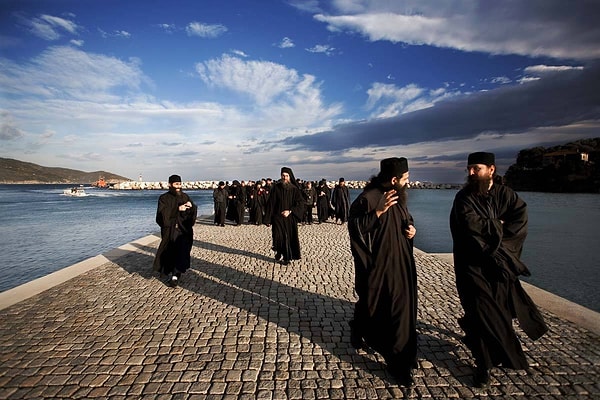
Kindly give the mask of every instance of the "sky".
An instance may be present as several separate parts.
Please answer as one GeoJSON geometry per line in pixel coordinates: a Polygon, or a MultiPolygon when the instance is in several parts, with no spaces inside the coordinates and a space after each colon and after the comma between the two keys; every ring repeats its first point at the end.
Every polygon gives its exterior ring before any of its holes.
{"type": "Polygon", "coordinates": [[[405,157],[409,160],[410,180],[440,183],[464,183],[467,154],[476,151],[494,151],[500,175],[515,161],[519,150],[540,146],[548,147],[600,135],[600,0],[530,0],[526,1],[422,0],[202,0],[153,1],[143,0],[0,0],[0,156],[52,167],[70,168],[90,172],[103,170],[142,181],[163,181],[176,172],[185,181],[278,178],[283,165],[292,168],[297,179],[366,180],[378,172],[381,158],[405,157]]]}

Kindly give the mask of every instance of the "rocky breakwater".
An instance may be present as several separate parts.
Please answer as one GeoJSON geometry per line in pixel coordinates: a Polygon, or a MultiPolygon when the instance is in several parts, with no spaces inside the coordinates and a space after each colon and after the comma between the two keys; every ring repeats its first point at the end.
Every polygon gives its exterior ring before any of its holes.
{"type": "MultiPolygon", "coordinates": [[[[120,190],[168,190],[168,181],[153,182],[125,181],[111,186],[111,189],[120,190]]],[[[215,189],[218,185],[218,181],[192,181],[188,182],[182,182],[182,190],[204,190],[215,189]]]]}

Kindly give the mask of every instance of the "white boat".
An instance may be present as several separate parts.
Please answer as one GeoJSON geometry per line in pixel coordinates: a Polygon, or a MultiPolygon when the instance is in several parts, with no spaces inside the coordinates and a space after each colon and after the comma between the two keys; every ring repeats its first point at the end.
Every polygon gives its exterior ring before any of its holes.
{"type": "Polygon", "coordinates": [[[87,196],[87,194],[82,186],[80,187],[74,187],[67,189],[63,190],[63,194],[67,196],[78,197],[83,197],[87,196]]]}

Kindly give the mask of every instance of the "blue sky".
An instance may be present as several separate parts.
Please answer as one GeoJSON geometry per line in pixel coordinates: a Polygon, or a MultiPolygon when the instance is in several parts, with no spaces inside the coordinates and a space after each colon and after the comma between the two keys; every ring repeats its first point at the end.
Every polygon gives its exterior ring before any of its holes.
{"type": "Polygon", "coordinates": [[[0,0],[0,156],[44,165],[89,171],[106,170],[137,180],[160,181],[177,172],[186,180],[224,180],[278,177],[281,166],[290,166],[297,177],[308,179],[367,179],[378,171],[380,159],[392,156],[408,157],[412,181],[464,182],[466,154],[482,150],[496,152],[500,174],[515,161],[519,149],[559,144],[600,135],[600,2],[551,0],[511,1],[290,0],[144,1],[61,1],[0,0]]]}

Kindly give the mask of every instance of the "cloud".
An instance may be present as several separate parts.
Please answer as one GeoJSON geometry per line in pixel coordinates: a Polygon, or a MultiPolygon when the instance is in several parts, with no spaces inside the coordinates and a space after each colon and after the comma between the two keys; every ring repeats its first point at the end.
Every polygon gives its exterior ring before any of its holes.
{"type": "Polygon", "coordinates": [[[245,58],[249,57],[247,56],[249,55],[240,50],[234,50],[236,49],[232,50],[231,49],[231,53],[238,56],[245,58]]]}
{"type": "Polygon", "coordinates": [[[208,24],[197,22],[192,22],[187,25],[186,30],[188,36],[196,36],[204,38],[215,38],[220,36],[229,30],[224,25],[218,24],[208,24]]]}
{"type": "Polygon", "coordinates": [[[49,48],[33,59],[28,64],[20,65],[7,61],[0,73],[0,92],[23,95],[37,95],[47,98],[56,98],[101,101],[108,101],[117,97],[117,89],[137,89],[146,79],[136,62],[125,62],[113,57],[84,52],[78,49],[67,46],[57,46],[49,48]]]}
{"type": "Polygon", "coordinates": [[[0,125],[0,140],[5,141],[9,141],[13,140],[18,139],[24,136],[24,133],[17,127],[13,117],[10,113],[6,112],[1,112],[1,118],[2,122],[0,125]]]}
{"type": "Polygon", "coordinates": [[[21,24],[25,25],[32,34],[47,41],[53,41],[59,39],[65,32],[74,35],[78,33],[79,28],[77,24],[71,20],[54,16],[44,14],[37,17],[29,19],[25,17],[21,16],[18,18],[21,24]]]}
{"type": "Polygon", "coordinates": [[[315,19],[326,24],[330,31],[358,33],[373,41],[387,41],[412,45],[426,45],[470,51],[480,51],[493,54],[513,54],[589,60],[600,58],[600,26],[597,22],[597,17],[600,13],[600,3],[580,0],[566,2],[562,0],[494,2],[486,2],[476,7],[468,0],[459,0],[446,4],[441,4],[437,1],[392,1],[376,0],[371,2],[341,1],[336,2],[337,12],[329,14],[321,13],[314,15],[315,19]]]}
{"type": "Polygon", "coordinates": [[[311,48],[307,48],[306,51],[313,53],[321,53],[325,54],[329,56],[332,55],[335,48],[330,46],[331,45],[323,44],[317,44],[311,48]]]}
{"type": "Polygon", "coordinates": [[[116,30],[114,33],[114,35],[118,37],[129,38],[131,37],[131,34],[129,32],[121,30],[116,30]]]}
{"type": "MultiPolygon", "coordinates": [[[[369,120],[339,125],[330,130],[314,134],[286,138],[280,143],[295,148],[325,151],[340,151],[346,149],[379,146],[396,146],[430,141],[468,139],[486,133],[514,134],[541,127],[563,126],[587,120],[600,120],[600,94],[596,84],[600,79],[600,64],[593,64],[583,70],[568,70],[560,73],[560,78],[555,74],[545,78],[519,85],[505,86],[495,90],[468,94],[436,102],[434,106],[424,109],[387,118],[369,120]]],[[[391,88],[383,86],[370,94],[373,101],[394,94],[391,88]]],[[[417,95],[408,91],[406,98],[411,99],[417,95]]]]}
{"type": "Polygon", "coordinates": [[[167,33],[171,34],[177,30],[177,28],[175,24],[162,23],[160,24],[155,25],[167,33]]]}
{"type": "Polygon", "coordinates": [[[441,88],[433,90],[427,90],[414,84],[410,84],[404,87],[398,87],[392,84],[386,84],[375,82],[367,92],[368,96],[366,108],[372,111],[370,118],[387,118],[431,107],[437,102],[455,95],[447,92],[445,88],[441,88]]]}
{"type": "Polygon", "coordinates": [[[295,45],[291,38],[285,37],[277,44],[277,47],[282,48],[291,48],[295,47],[295,45]]]}
{"type": "Polygon", "coordinates": [[[320,107],[320,90],[313,75],[301,75],[295,70],[273,62],[251,60],[247,61],[228,55],[224,55],[218,59],[213,59],[196,65],[197,71],[204,82],[210,85],[225,88],[249,96],[260,106],[264,106],[276,104],[285,104],[312,109],[315,104],[320,107]]]}

